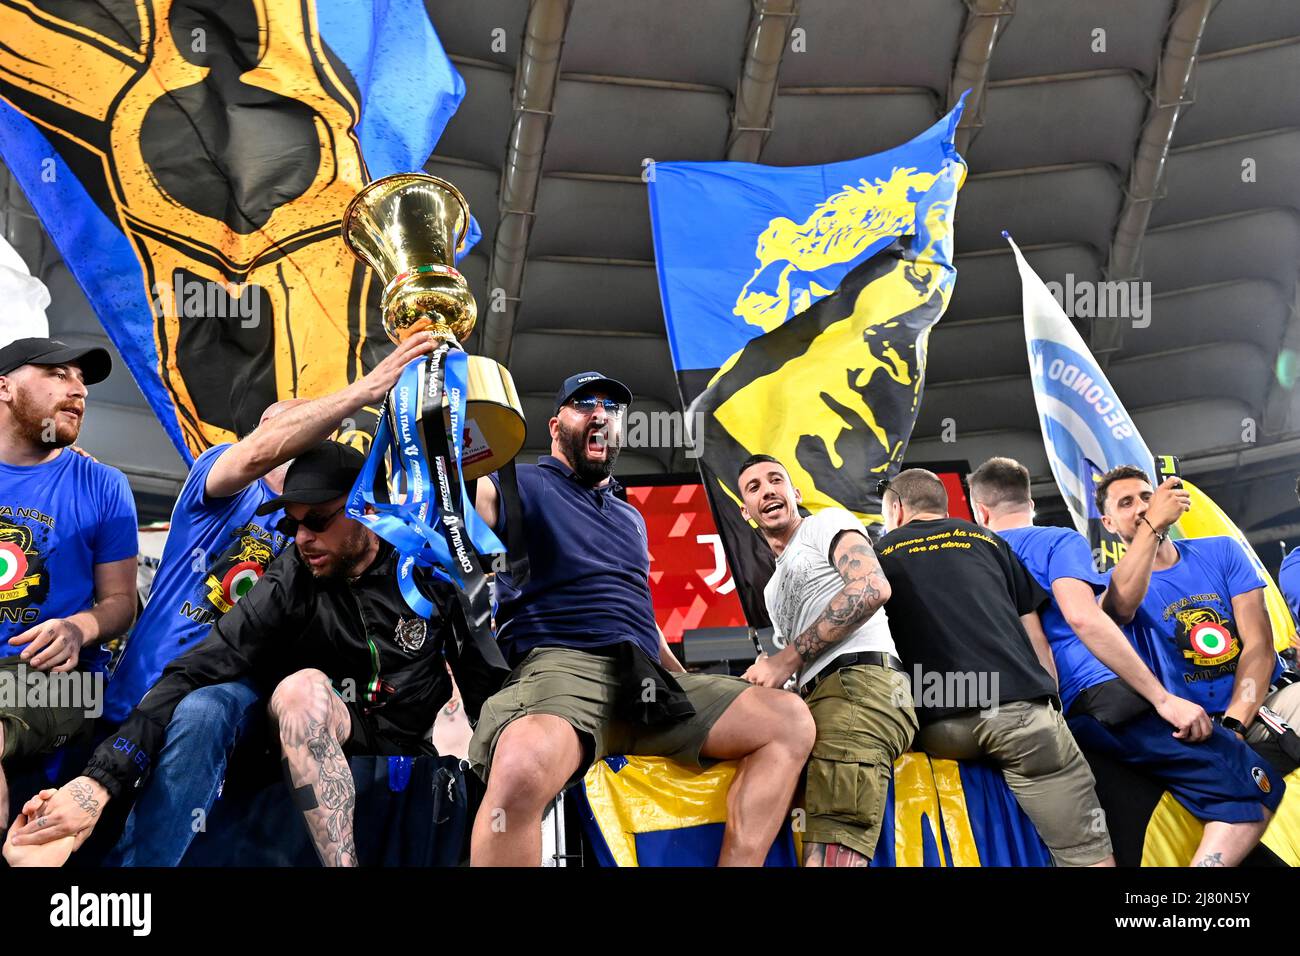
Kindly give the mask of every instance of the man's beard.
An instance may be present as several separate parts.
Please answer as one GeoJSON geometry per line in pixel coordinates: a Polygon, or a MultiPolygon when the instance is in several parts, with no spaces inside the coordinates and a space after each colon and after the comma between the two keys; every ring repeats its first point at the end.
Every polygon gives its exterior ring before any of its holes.
{"type": "Polygon", "coordinates": [[[309,571],[316,579],[333,579],[357,576],[364,568],[355,567],[366,553],[368,545],[368,529],[358,524],[351,534],[344,540],[337,551],[329,554],[326,562],[319,567],[308,564],[309,571]]]}
{"type": "Polygon", "coordinates": [[[20,388],[15,391],[11,414],[20,435],[34,445],[52,448],[62,448],[72,444],[78,439],[80,428],[80,419],[71,424],[61,421],[56,417],[61,409],[68,405],[57,405],[52,408],[42,409],[36,407],[27,390],[20,388]]]}
{"type": "MultiPolygon", "coordinates": [[[[560,424],[560,444],[576,475],[582,483],[592,487],[598,485],[611,475],[621,448],[612,441],[605,444],[606,453],[604,461],[594,460],[589,457],[586,449],[588,434],[596,429],[588,426],[578,429],[570,429],[560,424]]],[[[606,425],[607,431],[614,431],[614,423],[606,425]]]]}

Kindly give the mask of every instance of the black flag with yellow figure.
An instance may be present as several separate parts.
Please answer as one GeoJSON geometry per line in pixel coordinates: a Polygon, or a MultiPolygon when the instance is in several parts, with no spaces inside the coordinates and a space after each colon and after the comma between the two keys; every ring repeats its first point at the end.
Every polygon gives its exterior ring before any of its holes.
{"type": "Polygon", "coordinates": [[[372,274],[347,252],[339,235],[345,204],[372,178],[421,168],[465,91],[419,0],[101,0],[95,2],[0,0],[0,156],[20,185],[177,448],[189,460],[208,447],[252,430],[264,408],[278,399],[326,395],[365,373],[391,347],[377,320],[372,274]]]}

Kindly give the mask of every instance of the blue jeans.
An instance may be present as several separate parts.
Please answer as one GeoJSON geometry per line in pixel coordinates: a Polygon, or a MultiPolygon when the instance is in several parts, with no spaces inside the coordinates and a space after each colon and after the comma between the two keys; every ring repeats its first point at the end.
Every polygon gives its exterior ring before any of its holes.
{"type": "Polygon", "coordinates": [[[120,840],[104,861],[105,866],[139,866],[178,867],[196,833],[201,831],[224,782],[229,755],[261,712],[259,695],[250,684],[241,681],[207,686],[194,690],[179,703],[168,726],[165,742],[151,774],[127,820],[120,840]]]}

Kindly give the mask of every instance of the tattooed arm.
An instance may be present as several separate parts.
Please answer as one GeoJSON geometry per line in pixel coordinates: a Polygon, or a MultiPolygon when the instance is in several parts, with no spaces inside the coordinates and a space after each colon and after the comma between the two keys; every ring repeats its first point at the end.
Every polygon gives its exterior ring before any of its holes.
{"type": "Polygon", "coordinates": [[[890,599],[891,590],[868,539],[860,531],[846,530],[839,533],[832,543],[829,558],[844,582],[844,587],[831,598],[816,619],[778,654],[754,664],[744,675],[747,680],[765,686],[780,687],[792,674],[853,633],[890,599]]]}

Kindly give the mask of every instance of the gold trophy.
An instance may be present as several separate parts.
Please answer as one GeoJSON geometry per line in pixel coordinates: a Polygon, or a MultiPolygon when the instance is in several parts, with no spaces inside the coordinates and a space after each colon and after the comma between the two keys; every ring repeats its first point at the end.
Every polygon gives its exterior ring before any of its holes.
{"type": "MultiPolygon", "coordinates": [[[[376,272],[384,285],[381,297],[383,330],[395,344],[425,329],[459,349],[474,329],[477,305],[464,277],[454,268],[454,255],[468,230],[470,219],[467,201],[457,188],[445,180],[422,173],[402,173],[380,179],[363,188],[348,205],[342,219],[343,240],[351,252],[376,272]]],[[[499,469],[517,455],[525,440],[525,419],[511,375],[502,365],[485,356],[469,355],[468,360],[468,389],[462,469],[467,482],[499,469]]],[[[444,395],[444,416],[449,428],[450,415],[444,395]]]]}

